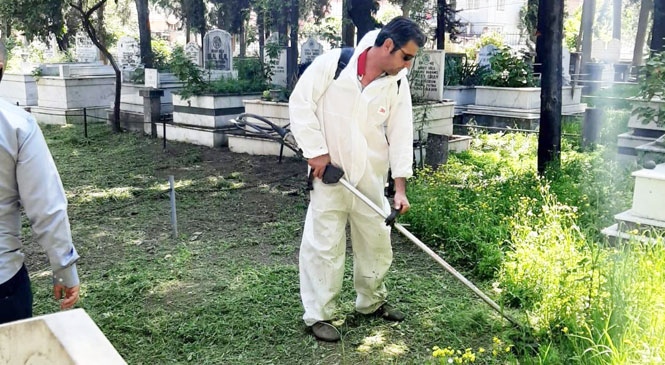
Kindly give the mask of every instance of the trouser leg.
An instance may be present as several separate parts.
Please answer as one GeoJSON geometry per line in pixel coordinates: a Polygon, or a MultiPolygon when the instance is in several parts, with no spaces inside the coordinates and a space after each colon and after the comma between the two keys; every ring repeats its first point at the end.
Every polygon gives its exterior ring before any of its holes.
{"type": "Polygon", "coordinates": [[[32,317],[32,310],[33,298],[31,290],[31,284],[25,264],[10,280],[0,285],[0,324],[28,318],[32,317]]]}
{"type": "MultiPolygon", "coordinates": [[[[384,283],[384,279],[391,265],[393,256],[390,238],[390,227],[386,226],[383,218],[357,198],[354,202],[354,208],[349,218],[351,227],[351,237],[354,255],[354,286],[357,293],[356,308],[358,312],[367,314],[373,312],[386,301],[387,291],[384,283]]],[[[385,211],[389,210],[389,204],[382,194],[382,185],[376,190],[381,192],[374,195],[372,200],[385,211]]]]}
{"type": "Polygon", "coordinates": [[[301,299],[305,310],[303,318],[308,327],[319,321],[332,319],[336,306],[336,301],[341,290],[344,270],[345,244],[345,229],[347,217],[347,213],[344,208],[343,195],[338,186],[327,186],[315,180],[314,188],[310,196],[310,203],[306,217],[299,257],[301,299]]]}

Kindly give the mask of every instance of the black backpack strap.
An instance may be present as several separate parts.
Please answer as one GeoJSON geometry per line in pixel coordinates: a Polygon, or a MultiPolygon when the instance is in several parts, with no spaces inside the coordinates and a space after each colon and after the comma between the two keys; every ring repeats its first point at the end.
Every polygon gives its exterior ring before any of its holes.
{"type": "Polygon", "coordinates": [[[340,50],[342,51],[341,52],[340,57],[337,64],[337,68],[335,73],[334,80],[336,80],[339,76],[342,71],[348,64],[352,56],[354,51],[354,47],[345,47],[340,50]]]}
{"type": "Polygon", "coordinates": [[[401,85],[401,81],[403,80],[400,79],[398,80],[397,81],[397,94],[399,94],[399,90],[401,85]]]}

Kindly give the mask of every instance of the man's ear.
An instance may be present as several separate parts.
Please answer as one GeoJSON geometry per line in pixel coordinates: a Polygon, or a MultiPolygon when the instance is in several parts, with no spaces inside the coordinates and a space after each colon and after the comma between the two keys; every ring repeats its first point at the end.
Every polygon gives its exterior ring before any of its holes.
{"type": "Polygon", "coordinates": [[[382,46],[383,47],[385,47],[388,53],[392,52],[392,51],[394,47],[394,43],[392,39],[390,38],[386,38],[382,46]]]}

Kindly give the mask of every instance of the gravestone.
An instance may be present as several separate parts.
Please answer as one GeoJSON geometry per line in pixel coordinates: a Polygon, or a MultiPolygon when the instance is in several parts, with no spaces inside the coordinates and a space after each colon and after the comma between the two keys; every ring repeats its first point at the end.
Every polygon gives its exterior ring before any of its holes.
{"type": "Polygon", "coordinates": [[[93,43],[87,35],[81,33],[76,36],[75,41],[75,48],[76,58],[78,62],[95,62],[99,60],[97,47],[93,43]]]}
{"type": "Polygon", "coordinates": [[[190,42],[188,43],[187,43],[184,49],[185,54],[189,60],[190,59],[195,65],[201,67],[201,53],[202,55],[201,49],[196,42],[190,42]]]}
{"type": "Polygon", "coordinates": [[[567,48],[563,48],[562,53],[562,72],[563,86],[569,86],[571,82],[570,67],[570,60],[571,56],[570,53],[567,48]]]}
{"type": "MultiPolygon", "coordinates": [[[[276,59],[272,60],[271,59],[266,51],[265,56],[264,62],[272,67],[273,74],[271,78],[270,84],[272,85],[286,87],[287,85],[287,53],[286,49],[282,48],[279,52],[276,59]]],[[[279,32],[273,32],[269,37],[266,42],[266,44],[274,44],[278,43],[279,39],[279,32]]]]}
{"type": "Polygon", "coordinates": [[[118,41],[117,48],[117,56],[118,64],[122,67],[136,67],[140,65],[140,47],[136,39],[129,37],[123,37],[118,41]]]}
{"type": "Polygon", "coordinates": [[[204,68],[211,70],[232,71],[232,62],[231,35],[227,32],[215,28],[206,34],[203,41],[204,68]]]}
{"type": "Polygon", "coordinates": [[[313,38],[309,37],[303,45],[302,44],[300,55],[301,53],[301,64],[305,64],[313,61],[315,58],[323,53],[323,46],[313,38]]]}
{"type": "Polygon", "coordinates": [[[488,44],[480,49],[478,52],[478,56],[477,63],[479,67],[486,66],[486,67],[490,67],[490,61],[491,57],[497,53],[498,49],[497,47],[491,44],[488,44]]]}
{"type": "Polygon", "coordinates": [[[410,72],[409,79],[409,83],[412,95],[427,100],[439,101],[443,100],[444,85],[443,81],[445,61],[445,52],[442,50],[422,50],[418,56],[414,60],[413,66],[410,72]]]}

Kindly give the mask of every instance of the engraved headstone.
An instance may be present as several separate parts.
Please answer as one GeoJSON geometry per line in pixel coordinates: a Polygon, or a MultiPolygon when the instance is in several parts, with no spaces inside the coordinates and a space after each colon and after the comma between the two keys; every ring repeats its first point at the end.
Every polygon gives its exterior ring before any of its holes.
{"type": "Polygon", "coordinates": [[[497,47],[491,44],[488,44],[480,49],[478,52],[478,56],[477,63],[479,67],[485,66],[490,67],[490,58],[498,51],[497,47]]]}
{"type": "Polygon", "coordinates": [[[323,46],[313,38],[309,37],[306,41],[301,48],[301,64],[309,63],[315,59],[315,58],[323,53],[323,46]]]}
{"type": "Polygon", "coordinates": [[[426,100],[430,100],[439,101],[443,100],[444,85],[443,81],[445,62],[445,52],[442,50],[422,50],[420,54],[414,59],[414,63],[409,75],[409,85],[413,96],[422,98],[426,100]]]}
{"type": "Polygon", "coordinates": [[[203,41],[204,67],[207,69],[213,70],[232,71],[232,59],[231,36],[227,31],[216,29],[206,33],[203,41]]]}
{"type": "Polygon", "coordinates": [[[97,47],[93,43],[87,35],[83,34],[78,34],[75,39],[76,48],[75,46],[76,60],[79,62],[94,62],[99,60],[97,47]]]}
{"type": "MultiPolygon", "coordinates": [[[[280,49],[280,50],[275,59],[271,59],[270,55],[266,51],[264,58],[265,63],[269,65],[272,69],[272,74],[270,84],[277,86],[287,87],[287,54],[286,49],[280,49]]],[[[279,32],[273,32],[266,41],[266,44],[274,44],[278,43],[279,39],[279,32]]]]}
{"type": "Polygon", "coordinates": [[[190,42],[185,45],[184,51],[188,59],[189,59],[196,65],[200,67],[201,65],[201,49],[196,42],[190,42]]]}
{"type": "Polygon", "coordinates": [[[571,56],[570,53],[567,48],[563,48],[562,53],[562,73],[563,85],[566,86],[570,85],[571,80],[570,69],[570,60],[571,56]]]}
{"type": "Polygon", "coordinates": [[[140,64],[140,48],[137,40],[131,37],[123,37],[118,41],[117,48],[117,59],[120,66],[125,67],[125,66],[136,67],[140,64]]]}

